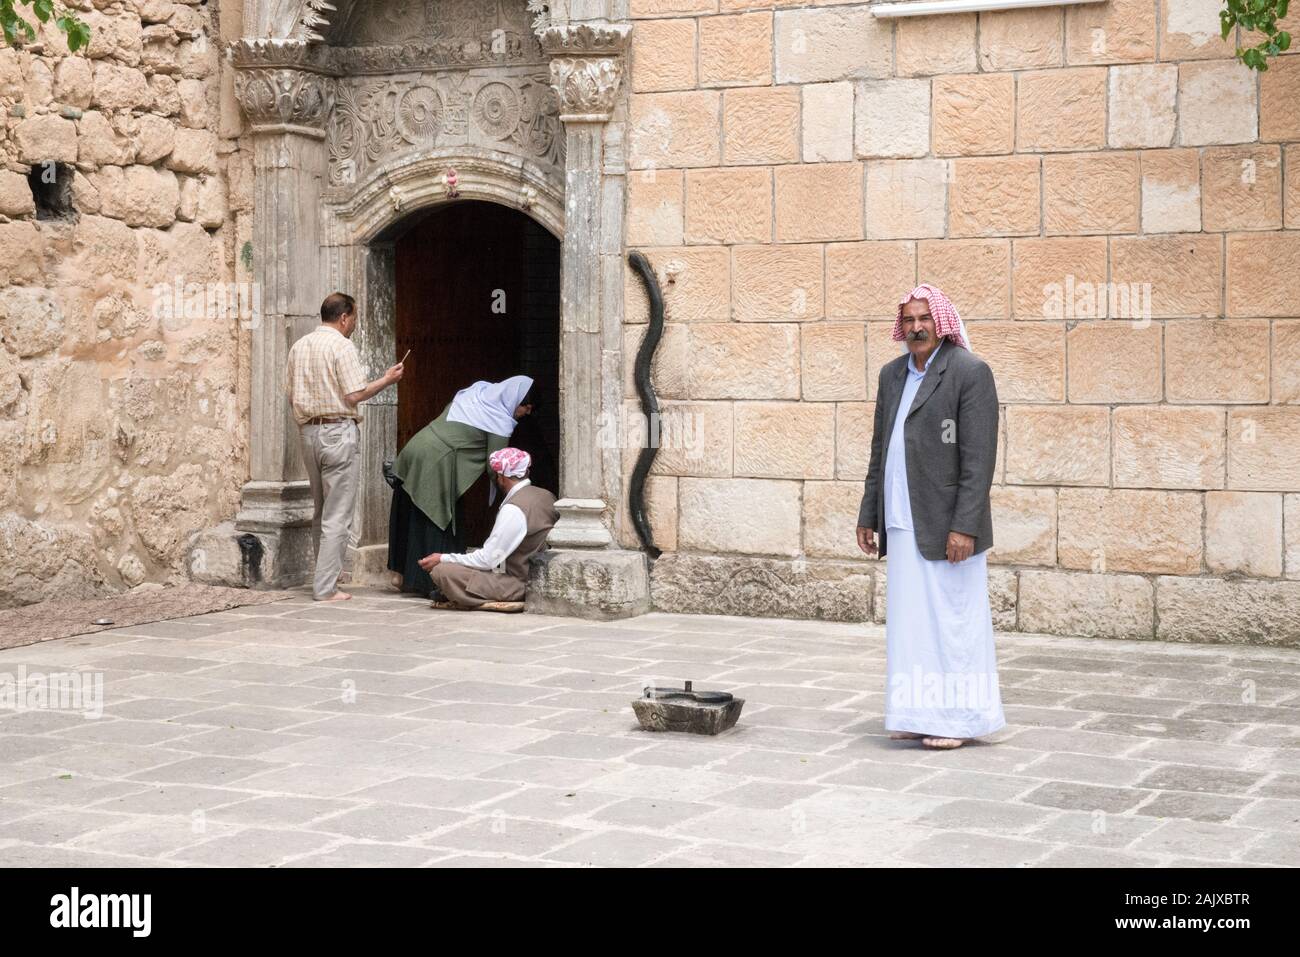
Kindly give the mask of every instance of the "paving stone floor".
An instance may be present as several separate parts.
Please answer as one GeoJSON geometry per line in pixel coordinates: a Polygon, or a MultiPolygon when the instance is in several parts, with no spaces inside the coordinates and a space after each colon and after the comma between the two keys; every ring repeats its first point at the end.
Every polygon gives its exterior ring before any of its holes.
{"type": "Polygon", "coordinates": [[[887,739],[882,728],[884,644],[880,626],[656,614],[613,624],[523,615],[433,612],[414,599],[361,589],[348,605],[321,606],[303,598],[0,652],[0,677],[74,671],[103,675],[102,718],[46,709],[0,710],[0,864],[11,866],[122,865],[456,866],[925,865],[1300,865],[1300,651],[999,635],[1000,672],[1009,725],[987,744],[939,754],[887,739]],[[737,692],[747,700],[739,726],[716,739],[639,731],[629,706],[644,684],[685,680],[737,692]]]}

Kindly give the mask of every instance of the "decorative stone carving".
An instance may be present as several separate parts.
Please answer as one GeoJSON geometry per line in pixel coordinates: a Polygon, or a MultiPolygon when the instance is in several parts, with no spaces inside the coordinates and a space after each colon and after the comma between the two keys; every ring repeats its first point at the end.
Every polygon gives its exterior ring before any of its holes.
{"type": "Polygon", "coordinates": [[[712,556],[671,553],[655,562],[651,575],[651,594],[655,609],[679,613],[811,618],[833,621],[865,622],[872,619],[874,569],[864,563],[771,559],[740,556],[712,556]]]}
{"type": "Polygon", "coordinates": [[[334,105],[335,81],[328,58],[320,49],[300,40],[275,40],[245,38],[231,44],[226,50],[236,69],[234,76],[235,95],[255,132],[270,128],[296,127],[319,136],[334,105]]]}
{"type": "Polygon", "coordinates": [[[624,67],[623,53],[626,49],[630,27],[625,24],[594,25],[584,23],[573,25],[551,25],[542,34],[542,48],[551,58],[551,83],[560,99],[560,118],[565,121],[605,122],[610,118],[622,79],[624,67]]]}

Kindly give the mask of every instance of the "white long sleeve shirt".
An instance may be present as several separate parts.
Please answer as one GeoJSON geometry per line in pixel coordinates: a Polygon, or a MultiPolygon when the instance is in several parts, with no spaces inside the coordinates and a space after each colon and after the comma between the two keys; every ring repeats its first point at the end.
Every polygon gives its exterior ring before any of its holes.
{"type": "Polygon", "coordinates": [[[913,358],[909,355],[906,364],[907,374],[889,440],[886,461],[884,484],[886,529],[914,530],[906,468],[905,447],[905,421],[929,367],[943,345],[943,339],[939,344],[927,359],[925,370],[918,372],[915,367],[913,358]]]}
{"type": "Polygon", "coordinates": [[[491,533],[481,549],[467,554],[444,554],[441,560],[481,570],[503,573],[505,560],[519,547],[527,533],[527,521],[523,511],[517,506],[510,503],[511,498],[523,487],[530,485],[530,480],[524,479],[511,488],[501,505],[491,533]]]}

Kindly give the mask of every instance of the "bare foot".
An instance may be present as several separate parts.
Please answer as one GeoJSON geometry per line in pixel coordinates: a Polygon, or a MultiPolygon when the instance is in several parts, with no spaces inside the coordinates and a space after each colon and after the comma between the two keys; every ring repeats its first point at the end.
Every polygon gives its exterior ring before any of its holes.
{"type": "Polygon", "coordinates": [[[336,590],[331,596],[319,600],[325,602],[335,602],[351,600],[352,596],[348,593],[344,592],[340,590],[336,590]]]}
{"type": "Polygon", "coordinates": [[[390,572],[390,581],[389,579],[390,588],[394,591],[401,591],[404,581],[403,575],[398,572],[390,572]]]}
{"type": "Polygon", "coordinates": [[[923,737],[922,742],[923,746],[934,749],[947,750],[955,749],[960,747],[965,743],[965,739],[961,739],[941,737],[923,737]]]}
{"type": "Polygon", "coordinates": [[[890,740],[915,740],[925,738],[924,734],[902,731],[897,731],[890,734],[890,740]]]}

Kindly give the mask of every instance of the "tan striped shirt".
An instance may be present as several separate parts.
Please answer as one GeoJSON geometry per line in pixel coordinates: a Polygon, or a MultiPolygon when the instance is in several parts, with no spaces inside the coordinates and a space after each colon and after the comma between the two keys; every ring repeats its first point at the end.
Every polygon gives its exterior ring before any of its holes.
{"type": "Polygon", "coordinates": [[[344,401],[346,395],[363,390],[368,383],[357,349],[348,338],[336,329],[322,323],[316,330],[296,341],[289,352],[287,368],[290,401],[297,422],[301,426],[314,417],[349,417],[361,420],[360,410],[344,401]]]}

